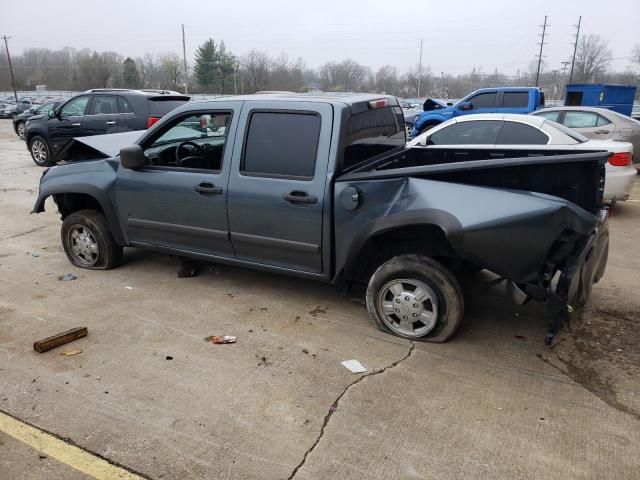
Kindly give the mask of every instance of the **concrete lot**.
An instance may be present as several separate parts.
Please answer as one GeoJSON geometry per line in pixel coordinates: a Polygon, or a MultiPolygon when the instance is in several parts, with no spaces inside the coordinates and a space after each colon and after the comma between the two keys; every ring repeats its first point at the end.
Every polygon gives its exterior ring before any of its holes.
{"type": "MultiPolygon", "coordinates": [[[[286,479],[637,479],[640,471],[640,289],[640,182],[631,201],[618,205],[611,221],[611,250],[607,274],[595,288],[587,312],[561,333],[560,342],[552,350],[542,345],[547,318],[543,307],[533,304],[520,309],[511,304],[502,287],[484,289],[485,273],[465,280],[466,319],[458,335],[446,345],[416,344],[379,332],[370,325],[364,307],[339,295],[331,286],[234,268],[214,267],[194,278],[177,279],[178,260],[152,253],[128,249],[124,266],[104,273],[72,268],[60,247],[58,216],[51,202],[43,215],[30,215],[41,174],[7,121],[0,121],[0,410],[149,478],[286,479]],[[32,351],[32,341],[83,324],[89,328],[89,337],[41,355],[32,351]],[[202,340],[212,333],[238,335],[236,345],[213,345],[202,340]],[[353,375],[339,363],[356,358],[369,368],[369,374],[353,375]],[[76,281],[62,282],[56,277],[70,272],[78,276],[76,281]],[[59,352],[78,348],[83,352],[66,358],[59,352]]],[[[1,479],[91,478],[0,431],[0,475],[1,479]]]]}

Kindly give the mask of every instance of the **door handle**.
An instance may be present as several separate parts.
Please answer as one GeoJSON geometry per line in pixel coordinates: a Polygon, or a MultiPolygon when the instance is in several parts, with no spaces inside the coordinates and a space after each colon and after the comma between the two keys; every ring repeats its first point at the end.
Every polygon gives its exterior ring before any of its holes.
{"type": "Polygon", "coordinates": [[[607,130],[598,130],[593,133],[600,134],[607,134],[611,132],[607,130]]]}
{"type": "Polygon", "coordinates": [[[314,195],[310,195],[306,192],[300,191],[293,191],[283,196],[283,199],[288,202],[294,204],[313,204],[317,203],[317,197],[314,195]]]}
{"type": "Polygon", "coordinates": [[[108,121],[107,120],[106,125],[115,125],[116,122],[114,121],[108,121]]]}
{"type": "Polygon", "coordinates": [[[81,126],[81,123],[72,123],[73,128],[74,127],[78,127],[81,126]]]}
{"type": "Polygon", "coordinates": [[[200,194],[205,195],[218,195],[223,193],[223,189],[212,184],[208,182],[203,182],[194,187],[194,191],[200,194]]]}

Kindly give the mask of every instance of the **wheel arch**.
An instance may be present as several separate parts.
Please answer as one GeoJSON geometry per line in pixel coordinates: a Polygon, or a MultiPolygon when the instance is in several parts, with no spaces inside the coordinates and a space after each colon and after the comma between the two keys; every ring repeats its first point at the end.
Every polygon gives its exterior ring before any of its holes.
{"type": "Polygon", "coordinates": [[[360,231],[351,244],[343,268],[339,270],[341,280],[350,283],[357,283],[366,282],[375,269],[387,260],[395,256],[407,253],[419,253],[436,258],[447,258],[454,259],[459,258],[455,248],[462,240],[462,226],[454,216],[447,212],[436,209],[424,209],[396,215],[379,219],[360,231]]]}
{"type": "Polygon", "coordinates": [[[117,217],[115,210],[106,195],[97,188],[89,185],[86,185],[80,188],[70,189],[56,189],[42,190],[31,213],[40,213],[45,211],[45,202],[48,197],[53,197],[63,221],[70,214],[76,211],[87,209],[97,210],[104,214],[112,234],[115,240],[119,245],[124,246],[125,242],[117,217]]]}

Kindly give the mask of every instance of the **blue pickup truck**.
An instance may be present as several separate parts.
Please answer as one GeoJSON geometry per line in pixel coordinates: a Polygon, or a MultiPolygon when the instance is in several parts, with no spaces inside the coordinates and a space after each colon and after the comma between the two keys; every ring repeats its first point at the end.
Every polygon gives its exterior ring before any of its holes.
{"type": "Polygon", "coordinates": [[[463,115],[481,113],[515,113],[528,114],[544,106],[544,93],[537,87],[504,87],[502,88],[486,88],[477,90],[468,95],[454,105],[444,106],[439,102],[427,99],[424,105],[424,110],[414,118],[411,138],[451,118],[463,115]]]}

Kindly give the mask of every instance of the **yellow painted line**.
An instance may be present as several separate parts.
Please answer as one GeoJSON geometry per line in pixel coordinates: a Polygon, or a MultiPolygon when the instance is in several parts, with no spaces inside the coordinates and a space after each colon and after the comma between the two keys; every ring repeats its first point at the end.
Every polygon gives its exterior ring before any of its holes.
{"type": "Polygon", "coordinates": [[[0,431],[1,431],[56,460],[90,476],[102,480],[114,480],[118,479],[135,480],[144,478],[113,465],[101,458],[91,454],[56,437],[0,412],[0,431]]]}

